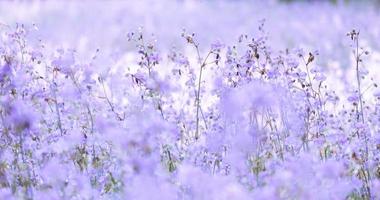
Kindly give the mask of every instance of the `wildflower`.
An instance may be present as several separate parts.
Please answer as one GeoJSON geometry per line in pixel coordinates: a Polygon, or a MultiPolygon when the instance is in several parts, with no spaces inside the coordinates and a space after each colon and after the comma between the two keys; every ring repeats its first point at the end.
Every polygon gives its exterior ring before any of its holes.
{"type": "Polygon", "coordinates": [[[172,185],[164,179],[160,179],[159,177],[140,175],[135,177],[134,178],[131,184],[131,185],[126,186],[126,190],[128,193],[129,199],[140,200],[176,200],[177,198],[177,192],[174,185],[172,185]]]}
{"type": "Polygon", "coordinates": [[[211,50],[215,52],[221,51],[225,46],[225,45],[218,40],[214,41],[211,45],[211,50]]]}
{"type": "Polygon", "coordinates": [[[154,52],[156,53],[152,53],[148,56],[148,60],[152,63],[157,64],[161,61],[161,58],[158,53],[154,52]]]}
{"type": "Polygon", "coordinates": [[[62,49],[58,49],[60,50],[57,50],[58,54],[59,54],[57,58],[54,59],[51,63],[54,67],[58,68],[61,72],[67,75],[71,73],[72,69],[73,66],[75,62],[74,53],[73,51],[66,52],[62,49]]]}
{"type": "Polygon", "coordinates": [[[16,133],[20,133],[24,131],[25,130],[31,130],[33,127],[36,117],[36,116],[25,104],[25,102],[19,101],[11,102],[7,99],[3,104],[3,105],[6,109],[6,111],[9,115],[7,119],[8,123],[12,126],[13,126],[16,133]]]}
{"type": "Polygon", "coordinates": [[[0,73],[0,82],[3,82],[7,76],[10,76],[12,71],[11,68],[11,67],[10,63],[6,62],[5,63],[1,68],[0,73]]]}
{"type": "Polygon", "coordinates": [[[299,65],[299,63],[296,59],[289,57],[287,59],[286,57],[286,61],[285,59],[287,65],[291,68],[297,68],[299,65]]]}
{"type": "Polygon", "coordinates": [[[319,73],[315,75],[314,79],[318,81],[325,81],[326,80],[326,76],[320,73],[319,73]]]}
{"type": "Polygon", "coordinates": [[[358,102],[359,100],[359,94],[358,96],[357,92],[353,93],[346,99],[350,102],[358,102]]]}
{"type": "Polygon", "coordinates": [[[255,109],[265,107],[274,107],[278,106],[279,99],[279,94],[282,92],[281,89],[275,87],[269,84],[264,83],[259,81],[253,81],[249,84],[247,84],[239,88],[228,90],[222,95],[221,102],[221,110],[226,113],[228,117],[233,118],[240,116],[248,109],[255,109]]]}
{"type": "Polygon", "coordinates": [[[373,97],[380,98],[380,90],[376,90],[378,91],[375,91],[373,95],[375,96],[373,97]]]}

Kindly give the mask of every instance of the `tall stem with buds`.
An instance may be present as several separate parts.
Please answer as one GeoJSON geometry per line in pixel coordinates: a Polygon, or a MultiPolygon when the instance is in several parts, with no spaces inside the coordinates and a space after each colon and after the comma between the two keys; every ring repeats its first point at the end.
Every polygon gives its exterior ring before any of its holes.
{"type": "MultiPolygon", "coordinates": [[[[348,34],[354,42],[354,49],[355,63],[355,67],[357,86],[358,97],[359,101],[359,105],[357,111],[357,121],[363,123],[364,125],[365,121],[363,107],[363,101],[361,89],[361,84],[360,75],[359,64],[361,61],[361,57],[362,53],[359,53],[359,31],[353,30],[348,34]]],[[[369,151],[367,133],[364,131],[363,133],[365,145],[365,155],[364,160],[363,167],[366,172],[364,176],[365,180],[365,191],[366,189],[368,199],[371,199],[371,193],[369,185],[370,179],[370,174],[369,169],[367,165],[367,163],[369,155],[369,151]]],[[[363,52],[366,53],[367,55],[367,52],[363,52]]]]}

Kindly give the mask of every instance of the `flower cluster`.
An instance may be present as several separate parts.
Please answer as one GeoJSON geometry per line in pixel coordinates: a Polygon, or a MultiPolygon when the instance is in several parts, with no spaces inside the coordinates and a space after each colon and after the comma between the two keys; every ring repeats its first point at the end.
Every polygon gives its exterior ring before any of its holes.
{"type": "Polygon", "coordinates": [[[166,52],[158,47],[159,41],[153,36],[147,36],[142,29],[126,34],[125,41],[135,48],[134,53],[115,55],[112,62],[106,62],[101,49],[95,49],[92,57],[82,59],[75,49],[60,48],[53,51],[42,40],[30,41],[25,38],[34,31],[28,26],[18,24],[14,27],[4,27],[0,33],[0,198],[5,199],[132,199],[140,200],[203,199],[380,199],[380,99],[376,81],[365,70],[363,61],[370,53],[361,46],[360,31],[351,30],[345,38],[353,53],[351,69],[355,75],[354,81],[346,84],[316,64],[320,52],[301,49],[271,49],[263,21],[256,36],[241,35],[230,46],[217,39],[204,51],[197,34],[183,30],[182,37],[186,50],[174,47],[166,52]],[[328,82],[331,77],[338,84],[344,84],[347,89],[337,90],[335,85],[328,82]]]}

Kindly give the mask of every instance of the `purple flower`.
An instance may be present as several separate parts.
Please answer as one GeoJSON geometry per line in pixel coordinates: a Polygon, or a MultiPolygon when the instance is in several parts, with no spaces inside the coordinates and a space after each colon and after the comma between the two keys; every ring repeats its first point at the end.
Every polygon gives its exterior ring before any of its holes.
{"type": "Polygon", "coordinates": [[[10,125],[14,127],[16,133],[20,133],[24,131],[25,130],[31,130],[37,117],[34,113],[25,103],[26,102],[18,101],[12,102],[8,100],[6,100],[3,104],[3,105],[6,109],[6,111],[9,115],[7,119],[7,121],[10,125]]]}
{"type": "Polygon", "coordinates": [[[161,60],[161,58],[158,53],[152,53],[148,56],[148,60],[151,62],[156,64],[160,62],[161,60]]]}
{"type": "Polygon", "coordinates": [[[316,79],[314,80],[321,81],[325,81],[326,80],[326,76],[320,73],[316,74],[314,78],[316,79]]]}
{"type": "Polygon", "coordinates": [[[0,74],[0,82],[3,82],[6,77],[11,75],[12,69],[11,70],[11,66],[8,62],[4,62],[6,63],[1,67],[0,74]]]}
{"type": "Polygon", "coordinates": [[[214,41],[211,45],[211,51],[220,51],[226,46],[219,40],[214,41]]]}
{"type": "Polygon", "coordinates": [[[353,93],[346,99],[350,102],[358,102],[359,100],[359,95],[357,93],[353,93]]]}
{"type": "Polygon", "coordinates": [[[63,73],[67,75],[70,73],[71,73],[73,65],[75,64],[74,52],[72,51],[66,52],[62,49],[57,50],[57,51],[59,54],[59,56],[52,61],[51,64],[61,70],[62,72],[63,73]]]}

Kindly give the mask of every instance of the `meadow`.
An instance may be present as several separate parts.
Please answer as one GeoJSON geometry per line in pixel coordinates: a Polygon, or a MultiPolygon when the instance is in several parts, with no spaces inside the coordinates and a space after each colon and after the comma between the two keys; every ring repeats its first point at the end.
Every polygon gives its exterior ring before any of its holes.
{"type": "Polygon", "coordinates": [[[243,0],[235,1],[161,0],[134,1],[0,1],[0,199],[65,199],[84,200],[107,199],[162,200],[375,200],[380,199],[380,6],[377,1],[311,1],[243,0]]]}

